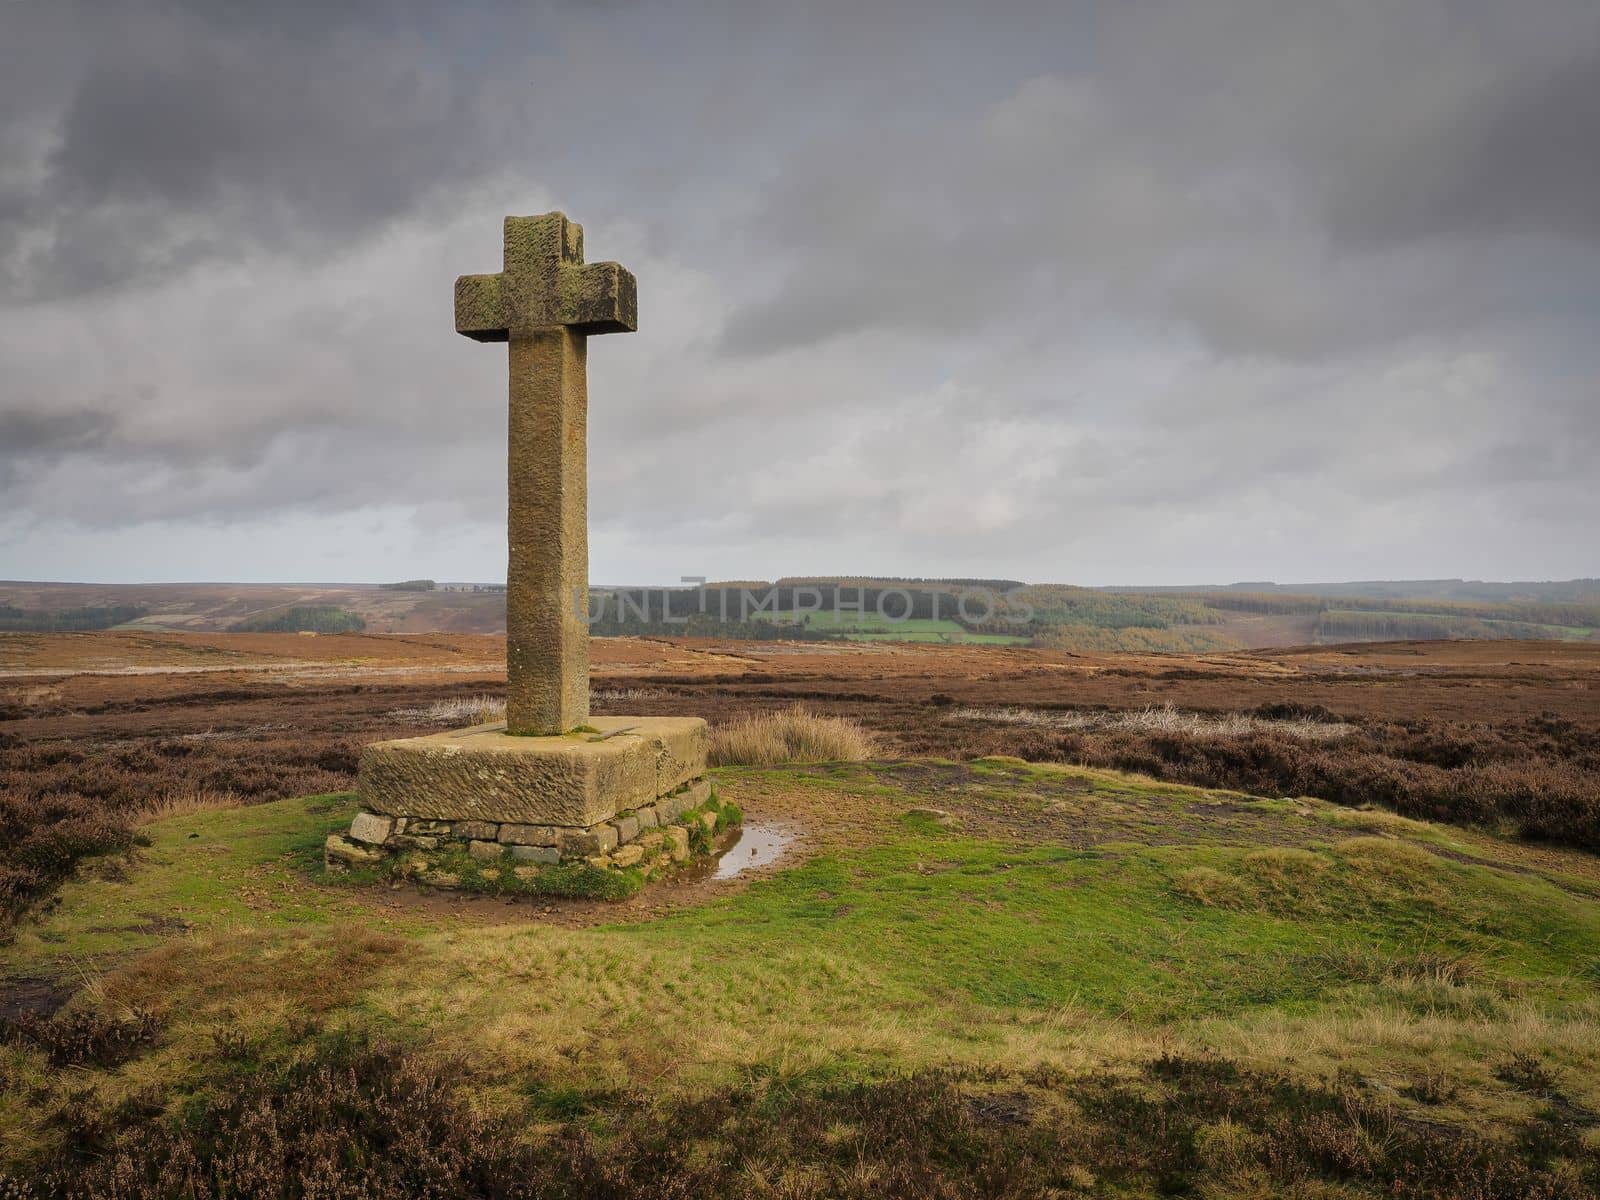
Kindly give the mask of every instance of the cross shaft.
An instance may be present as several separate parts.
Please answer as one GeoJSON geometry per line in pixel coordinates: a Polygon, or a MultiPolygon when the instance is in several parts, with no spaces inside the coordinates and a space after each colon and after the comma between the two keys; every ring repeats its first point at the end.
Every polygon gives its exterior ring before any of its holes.
{"type": "Polygon", "coordinates": [[[512,734],[544,735],[567,733],[589,717],[586,392],[587,336],[636,329],[636,284],[631,273],[616,263],[584,264],[582,227],[558,213],[504,219],[504,269],[498,274],[460,276],[455,285],[456,332],[483,342],[508,342],[509,404],[508,440],[507,729],[512,734]]]}

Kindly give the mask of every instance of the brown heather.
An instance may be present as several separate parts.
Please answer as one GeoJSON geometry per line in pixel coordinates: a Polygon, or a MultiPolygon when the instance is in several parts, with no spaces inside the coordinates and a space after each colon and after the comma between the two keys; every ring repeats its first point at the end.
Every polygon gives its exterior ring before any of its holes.
{"type": "Polygon", "coordinates": [[[492,1197],[682,1200],[711,1196],[862,1200],[971,1197],[1044,1198],[1090,1191],[1100,1194],[1325,1194],[1476,1200],[1578,1200],[1595,1195],[1597,1167],[1556,1163],[1573,1154],[1575,1134],[1550,1111],[1525,1121],[1515,1141],[1492,1140],[1455,1127],[1407,1119],[1348,1080],[1311,1085],[1241,1068],[1224,1059],[1163,1055],[1129,1075],[934,1069],[872,1082],[771,1088],[752,1084],[696,1099],[527,1086],[528,1110],[517,1118],[488,1116],[468,1105],[449,1081],[459,1071],[388,1046],[347,1038],[323,1042],[314,1058],[270,1065],[251,1062],[248,1045],[219,1041],[219,1077],[174,1115],[153,1096],[134,1095],[109,1111],[76,1093],[53,1119],[75,1130],[31,1180],[0,1178],[0,1196],[47,1198],[321,1198],[492,1197]]]}

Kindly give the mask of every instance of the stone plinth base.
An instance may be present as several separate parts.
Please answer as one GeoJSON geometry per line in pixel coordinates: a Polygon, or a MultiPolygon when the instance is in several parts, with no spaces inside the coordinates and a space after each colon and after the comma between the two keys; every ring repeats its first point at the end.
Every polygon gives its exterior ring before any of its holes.
{"type": "Polygon", "coordinates": [[[643,809],[705,774],[708,727],[703,719],[678,717],[593,717],[590,725],[595,731],[545,737],[511,736],[502,725],[483,726],[367,745],[360,760],[359,793],[362,809],[378,816],[447,823],[468,822],[589,829],[629,812],[643,809]]]}
{"type": "Polygon", "coordinates": [[[703,778],[602,823],[580,826],[394,816],[362,811],[355,817],[348,834],[328,837],[325,856],[329,866],[375,864],[394,853],[408,851],[428,852],[462,850],[481,863],[504,859],[515,863],[550,864],[579,860],[598,866],[632,866],[657,849],[677,862],[688,856],[692,824],[700,821],[708,832],[716,832],[716,809],[707,819],[705,809],[712,797],[711,784],[703,778]]]}

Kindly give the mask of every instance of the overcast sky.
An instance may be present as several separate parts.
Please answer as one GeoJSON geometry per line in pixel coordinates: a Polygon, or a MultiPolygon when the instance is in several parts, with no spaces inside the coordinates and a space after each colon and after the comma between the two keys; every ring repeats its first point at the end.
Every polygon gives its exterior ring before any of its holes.
{"type": "Polygon", "coordinates": [[[639,332],[590,343],[591,577],[611,583],[838,572],[1012,577],[1086,583],[1426,577],[1560,578],[1600,572],[1600,6],[1592,0],[1101,0],[1097,3],[513,3],[289,0],[12,0],[0,7],[0,578],[119,580],[499,579],[505,570],[505,350],[452,332],[453,277],[499,269],[501,216],[560,208],[585,226],[589,259],[619,259],[639,277],[639,332]]]}

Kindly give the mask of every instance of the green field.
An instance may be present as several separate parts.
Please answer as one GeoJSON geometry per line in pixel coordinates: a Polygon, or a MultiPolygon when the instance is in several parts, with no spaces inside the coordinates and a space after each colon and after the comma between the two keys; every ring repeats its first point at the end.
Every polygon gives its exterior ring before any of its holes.
{"type": "Polygon", "coordinates": [[[749,613],[751,619],[795,625],[806,624],[810,629],[828,631],[854,640],[871,641],[940,642],[1005,645],[1010,644],[1025,645],[1031,640],[1026,637],[969,632],[952,619],[912,618],[896,621],[872,611],[862,613],[825,609],[812,612],[782,611],[749,613]]]}
{"type": "MultiPolygon", "coordinates": [[[[63,1144],[59,1113],[87,1088],[103,1108],[159,1094],[158,1114],[208,1105],[244,1045],[254,1072],[286,1070],[334,1032],[379,1038],[441,1063],[476,1112],[503,1115],[532,1138],[577,1123],[600,1141],[644,1113],[685,1115],[719,1094],[746,1097],[742,1120],[787,1120],[792,1108],[894,1084],[907,1072],[944,1072],[953,1096],[1003,1091],[1064,1122],[1053,1095],[1184,1098],[1162,1090],[1160,1062],[1226,1063],[1231,1081],[1267,1080],[1251,1104],[1330,1095],[1498,1146],[1545,1133],[1554,1093],[1577,1127],[1534,1156],[1552,1171],[1590,1145],[1600,1096],[1600,872],[1594,858],[1312,801],[1270,800],[1163,785],[1109,773],[988,760],[720,771],[719,788],[754,820],[779,819],[806,833],[806,847],[775,874],[690,904],[591,909],[578,926],[553,922],[538,905],[430,905],[322,876],[320,841],[350,820],[351,796],[317,797],[176,818],[155,825],[132,861],[91,864],[7,952],[11,976],[86,979],[80,1008],[160,1014],[161,1039],[123,1067],[58,1072],[18,1043],[0,1050],[0,1152],[14,1164],[63,1144]],[[1506,1063],[1538,1063],[1543,1094],[1506,1063]]],[[[1245,1185],[1284,1184],[1234,1117],[1200,1113],[1184,1138],[1244,1138],[1238,1163],[1191,1162],[1213,1195],[1266,1195],[1245,1185]]],[[[1144,1194],[1156,1182],[1142,1153],[1103,1150],[1079,1174],[1120,1194],[1144,1194]]],[[[1146,1120],[1075,1105],[1087,1146],[1126,1116],[1131,1138],[1146,1120]]],[[[834,1170],[825,1147],[795,1143],[805,1170],[834,1170]]],[[[1328,1171],[1359,1195],[1384,1180],[1328,1171]]]]}

